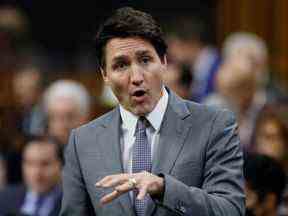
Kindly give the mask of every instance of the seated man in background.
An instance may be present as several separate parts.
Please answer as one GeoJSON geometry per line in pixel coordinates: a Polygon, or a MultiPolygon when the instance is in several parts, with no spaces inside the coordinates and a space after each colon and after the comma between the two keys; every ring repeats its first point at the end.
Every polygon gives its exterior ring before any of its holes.
{"type": "Polygon", "coordinates": [[[246,194],[246,216],[274,216],[279,215],[278,210],[282,197],[286,183],[286,179],[285,174],[283,169],[279,163],[273,159],[267,156],[258,154],[250,154],[245,158],[244,169],[244,174],[246,182],[245,186],[246,194]]]}
{"type": "Polygon", "coordinates": [[[217,92],[211,95],[205,100],[205,104],[218,106],[226,108],[233,111],[236,115],[238,120],[239,126],[239,135],[241,143],[245,149],[249,150],[251,142],[252,134],[257,116],[260,110],[263,108],[264,104],[255,99],[255,95],[257,91],[257,80],[252,68],[248,65],[237,62],[229,63],[231,62],[224,62],[220,67],[216,81],[216,86],[217,92]]]}
{"type": "Polygon", "coordinates": [[[83,85],[75,81],[69,80],[58,80],[50,85],[44,92],[44,109],[46,112],[48,119],[47,118],[48,130],[48,134],[61,144],[65,145],[68,141],[68,137],[71,129],[79,126],[87,121],[89,117],[90,113],[90,98],[89,94],[83,85]]]}
{"type": "Polygon", "coordinates": [[[22,163],[24,181],[24,185],[10,186],[0,192],[0,215],[18,215],[57,216],[59,213],[62,194],[60,187],[61,172],[63,160],[62,159],[62,152],[60,146],[48,139],[44,138],[36,138],[26,144],[23,154],[23,165],[22,163]]]}
{"type": "Polygon", "coordinates": [[[167,40],[169,45],[168,52],[171,58],[175,61],[189,65],[190,75],[194,78],[190,84],[190,99],[197,102],[202,102],[207,96],[215,91],[214,82],[218,72],[218,68],[220,65],[222,60],[218,51],[211,42],[210,37],[210,32],[207,23],[203,20],[198,19],[195,17],[180,16],[172,19],[174,20],[166,27],[168,31],[167,40]]]}
{"type": "Polygon", "coordinates": [[[33,66],[28,66],[21,68],[14,74],[13,81],[13,89],[14,97],[17,107],[19,114],[17,113],[19,115],[16,126],[22,134],[26,137],[38,135],[42,134],[44,129],[44,114],[40,103],[43,90],[43,78],[40,69],[33,66]]]}

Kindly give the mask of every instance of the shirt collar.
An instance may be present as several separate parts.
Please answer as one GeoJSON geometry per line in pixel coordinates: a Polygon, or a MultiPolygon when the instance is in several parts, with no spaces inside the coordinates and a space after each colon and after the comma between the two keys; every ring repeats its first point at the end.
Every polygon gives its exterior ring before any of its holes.
{"type": "MultiPolygon", "coordinates": [[[[163,93],[162,97],[161,97],[153,110],[145,116],[153,128],[157,131],[159,130],[168,104],[168,93],[164,86],[163,87],[162,91],[163,93]]],[[[127,110],[121,105],[120,106],[120,113],[122,120],[123,128],[130,129],[135,129],[139,116],[136,115],[127,110]]]]}
{"type": "Polygon", "coordinates": [[[122,120],[122,125],[124,129],[131,129],[135,128],[137,123],[138,118],[139,117],[125,109],[121,104],[120,106],[120,113],[122,120]]]}

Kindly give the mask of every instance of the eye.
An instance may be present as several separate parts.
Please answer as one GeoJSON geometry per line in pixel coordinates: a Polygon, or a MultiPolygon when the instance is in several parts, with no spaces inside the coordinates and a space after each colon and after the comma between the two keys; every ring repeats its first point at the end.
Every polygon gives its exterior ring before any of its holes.
{"type": "Polygon", "coordinates": [[[151,61],[151,57],[147,56],[143,56],[142,58],[141,56],[141,63],[146,64],[147,64],[151,61]]]}
{"type": "Polygon", "coordinates": [[[119,62],[113,65],[113,67],[114,70],[122,70],[126,69],[127,65],[127,63],[123,62],[119,62]]]}

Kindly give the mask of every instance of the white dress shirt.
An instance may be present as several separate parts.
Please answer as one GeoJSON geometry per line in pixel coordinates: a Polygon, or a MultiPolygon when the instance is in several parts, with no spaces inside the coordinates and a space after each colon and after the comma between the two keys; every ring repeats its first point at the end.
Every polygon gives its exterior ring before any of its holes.
{"type": "MultiPolygon", "coordinates": [[[[120,140],[122,152],[122,158],[123,166],[125,173],[132,173],[133,146],[135,141],[135,136],[136,125],[139,117],[130,112],[120,105],[120,113],[122,121],[121,127],[121,131],[120,140]]],[[[165,112],[168,104],[168,93],[163,86],[163,94],[153,110],[145,116],[149,122],[151,126],[146,128],[146,132],[149,144],[151,144],[152,162],[153,163],[155,153],[157,150],[157,145],[159,142],[159,132],[160,128],[163,118],[165,112]]]]}

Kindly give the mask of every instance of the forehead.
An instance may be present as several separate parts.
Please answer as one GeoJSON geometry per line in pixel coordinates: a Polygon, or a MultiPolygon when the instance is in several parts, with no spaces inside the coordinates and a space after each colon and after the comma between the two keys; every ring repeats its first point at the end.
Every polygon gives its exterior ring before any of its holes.
{"type": "Polygon", "coordinates": [[[34,159],[45,160],[45,158],[49,157],[54,157],[56,156],[56,152],[55,147],[53,144],[43,142],[39,142],[33,141],[33,142],[29,144],[26,148],[24,152],[24,159],[34,159]]]}
{"type": "Polygon", "coordinates": [[[67,111],[77,111],[78,107],[78,105],[76,101],[73,98],[69,97],[57,97],[59,98],[55,98],[55,100],[51,101],[49,105],[48,103],[48,111],[67,111]]]}
{"type": "Polygon", "coordinates": [[[114,38],[108,41],[107,45],[106,46],[106,57],[108,61],[121,56],[130,55],[134,55],[138,53],[145,52],[149,52],[152,54],[156,54],[156,51],[153,46],[150,42],[144,39],[137,37],[131,37],[127,38],[114,38]]]}

